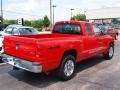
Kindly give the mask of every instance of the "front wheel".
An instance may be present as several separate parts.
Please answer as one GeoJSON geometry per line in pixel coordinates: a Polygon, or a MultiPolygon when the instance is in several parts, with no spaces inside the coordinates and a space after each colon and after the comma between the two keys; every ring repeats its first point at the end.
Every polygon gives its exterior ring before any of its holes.
{"type": "Polygon", "coordinates": [[[115,38],[115,40],[118,40],[118,35],[116,35],[115,38]]]}
{"type": "Polygon", "coordinates": [[[107,60],[109,60],[113,58],[114,54],[114,46],[115,45],[111,44],[110,43],[108,51],[105,55],[104,53],[104,58],[107,60]]]}
{"type": "Polygon", "coordinates": [[[71,79],[75,74],[75,65],[76,67],[75,61],[75,57],[71,55],[65,55],[63,58],[62,62],[58,71],[58,75],[61,80],[65,81],[71,79]]]}

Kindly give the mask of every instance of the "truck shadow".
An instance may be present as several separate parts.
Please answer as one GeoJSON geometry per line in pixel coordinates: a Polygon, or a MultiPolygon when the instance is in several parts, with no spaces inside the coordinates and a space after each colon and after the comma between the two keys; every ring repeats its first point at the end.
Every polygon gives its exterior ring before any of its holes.
{"type": "MultiPolygon", "coordinates": [[[[11,70],[7,73],[10,75],[20,81],[24,82],[28,84],[36,87],[41,88],[47,87],[58,82],[60,82],[60,81],[57,77],[55,73],[43,74],[45,73],[37,74],[36,74],[24,71],[25,70],[19,70],[17,71],[11,70]]],[[[77,73],[81,73],[80,72],[96,65],[100,63],[105,61],[102,56],[96,56],[98,57],[93,57],[95,58],[88,59],[77,64],[77,71],[76,69],[77,73]]]]}

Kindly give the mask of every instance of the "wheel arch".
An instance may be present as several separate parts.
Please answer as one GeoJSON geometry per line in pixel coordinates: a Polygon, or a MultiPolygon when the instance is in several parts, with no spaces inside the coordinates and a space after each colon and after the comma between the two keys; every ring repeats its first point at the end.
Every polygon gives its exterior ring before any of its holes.
{"type": "Polygon", "coordinates": [[[62,56],[62,59],[65,55],[69,54],[74,56],[76,60],[77,56],[77,50],[75,49],[70,49],[65,51],[64,52],[62,56]]]}
{"type": "Polygon", "coordinates": [[[113,41],[109,43],[109,45],[113,45],[114,47],[114,41],[113,41]]]}

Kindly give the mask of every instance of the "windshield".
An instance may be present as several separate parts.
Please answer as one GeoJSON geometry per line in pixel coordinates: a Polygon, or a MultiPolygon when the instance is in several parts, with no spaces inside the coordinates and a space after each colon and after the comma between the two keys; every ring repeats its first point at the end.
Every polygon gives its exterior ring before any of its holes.
{"type": "Polygon", "coordinates": [[[30,28],[19,28],[20,35],[21,34],[38,34],[38,31],[36,29],[30,28]]]}
{"type": "Polygon", "coordinates": [[[82,32],[81,28],[79,24],[57,24],[56,26],[55,24],[54,31],[56,33],[62,33],[73,34],[71,33],[77,34],[81,34],[82,32]]]}

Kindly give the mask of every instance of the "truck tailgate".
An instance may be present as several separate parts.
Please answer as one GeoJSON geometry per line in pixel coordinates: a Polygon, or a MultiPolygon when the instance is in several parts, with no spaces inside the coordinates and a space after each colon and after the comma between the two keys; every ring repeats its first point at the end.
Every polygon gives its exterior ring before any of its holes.
{"type": "Polygon", "coordinates": [[[8,36],[10,37],[6,36],[4,39],[3,44],[4,44],[3,49],[4,47],[4,53],[14,56],[20,58],[28,60],[32,60],[31,61],[35,59],[36,53],[36,47],[37,43],[36,45],[36,40],[34,39],[22,37],[8,36]]]}

